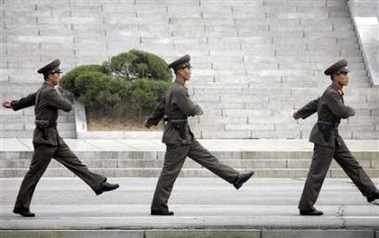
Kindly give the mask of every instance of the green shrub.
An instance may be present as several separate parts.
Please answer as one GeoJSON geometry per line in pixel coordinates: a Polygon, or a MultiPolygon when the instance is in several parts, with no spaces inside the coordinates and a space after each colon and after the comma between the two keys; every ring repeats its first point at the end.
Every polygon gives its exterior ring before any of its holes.
{"type": "Polygon", "coordinates": [[[168,82],[162,82],[150,80],[145,78],[145,79],[136,80],[132,82],[131,89],[131,96],[130,98],[131,102],[136,104],[141,105],[142,108],[150,108],[155,105],[160,98],[157,97],[164,95],[163,94],[164,92],[168,87],[170,83],[168,82]]]}
{"type": "Polygon", "coordinates": [[[78,77],[82,74],[90,73],[94,73],[95,72],[105,74],[109,74],[110,72],[105,66],[101,65],[85,65],[74,68],[73,70],[72,70],[66,73],[61,79],[60,84],[63,88],[72,92],[76,95],[74,96],[79,96],[78,92],[76,89],[75,81],[77,77],[78,77]]]}
{"type": "Polygon", "coordinates": [[[85,65],[77,67],[63,76],[60,83],[63,88],[74,93],[85,106],[88,114],[100,121],[106,121],[111,123],[126,122],[139,125],[148,116],[155,105],[170,84],[172,75],[165,61],[156,55],[146,52],[136,50],[132,50],[113,57],[109,62],[104,62],[103,65],[85,65]]]}
{"type": "Polygon", "coordinates": [[[167,81],[171,79],[172,75],[165,61],[159,57],[153,54],[146,52],[136,50],[132,50],[127,53],[122,53],[118,55],[111,58],[110,66],[110,70],[116,74],[124,77],[129,80],[137,78],[147,78],[157,80],[167,81]]]}
{"type": "Polygon", "coordinates": [[[99,94],[104,91],[109,91],[108,89],[108,85],[112,80],[111,76],[102,74],[100,73],[93,72],[91,73],[86,73],[81,75],[76,78],[75,83],[75,91],[76,89],[80,96],[79,95],[79,100],[86,105],[91,106],[98,104],[99,107],[103,106],[105,103],[99,103],[101,102],[97,99],[99,94]]]}

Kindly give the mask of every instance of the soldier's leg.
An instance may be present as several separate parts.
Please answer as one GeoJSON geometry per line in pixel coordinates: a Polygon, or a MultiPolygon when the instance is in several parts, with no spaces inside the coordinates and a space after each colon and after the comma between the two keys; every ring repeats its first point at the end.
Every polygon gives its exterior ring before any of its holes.
{"type": "Polygon", "coordinates": [[[53,156],[56,160],[62,164],[80,178],[92,188],[95,192],[99,190],[100,186],[107,179],[103,176],[89,171],[88,167],[81,162],[78,158],[65,143],[61,144],[56,151],[53,156]]]}
{"type": "Polygon", "coordinates": [[[41,145],[34,145],[34,151],[30,167],[28,171],[25,175],[20,187],[14,208],[15,210],[20,209],[24,209],[29,210],[30,205],[32,197],[38,182],[46,170],[56,149],[56,147],[41,145]]]}
{"type": "Polygon", "coordinates": [[[192,159],[206,168],[211,171],[218,176],[230,183],[233,183],[238,175],[239,175],[239,172],[233,168],[223,163],[213,155],[206,149],[196,140],[194,140],[194,141],[191,145],[188,155],[188,157],[192,159]]]}
{"type": "Polygon", "coordinates": [[[169,197],[170,197],[173,186],[181,170],[187,156],[188,151],[190,146],[185,146],[167,145],[166,153],[165,155],[164,164],[159,178],[156,187],[151,207],[152,210],[163,211],[168,210],[168,205],[167,205],[169,197]]]}
{"type": "Polygon", "coordinates": [[[351,179],[361,192],[365,196],[367,196],[376,190],[376,187],[372,181],[368,176],[362,167],[356,159],[351,153],[342,139],[343,138],[339,138],[336,146],[335,159],[345,172],[351,179]]]}
{"type": "Polygon", "coordinates": [[[334,153],[334,148],[324,147],[314,144],[314,151],[310,167],[299,204],[298,207],[301,210],[306,210],[304,211],[312,210],[313,206],[316,202],[323,183],[331,163],[334,153]]]}

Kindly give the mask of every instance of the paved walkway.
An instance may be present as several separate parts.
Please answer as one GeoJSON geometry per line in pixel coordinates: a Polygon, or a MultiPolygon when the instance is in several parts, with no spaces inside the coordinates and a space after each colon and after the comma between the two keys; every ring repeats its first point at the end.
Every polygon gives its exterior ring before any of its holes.
{"type": "MultiPolygon", "coordinates": [[[[297,205],[305,179],[277,178],[254,178],[238,190],[218,178],[179,178],[169,203],[176,215],[172,217],[160,217],[150,216],[150,204],[157,178],[133,178],[111,177],[109,181],[120,183],[120,189],[97,197],[79,178],[65,177],[52,178],[43,177],[36,190],[30,209],[38,215],[34,218],[24,218],[11,212],[22,178],[0,178],[1,201],[0,220],[0,237],[28,237],[133,237],[137,238],[170,237],[248,237],[261,238],[306,237],[375,238],[379,237],[379,206],[368,203],[349,179],[327,178],[324,185],[316,207],[324,211],[325,215],[320,217],[306,217],[298,215],[297,205]]],[[[313,145],[306,140],[199,140],[209,150],[232,152],[237,151],[241,153],[245,151],[300,152],[311,153],[313,145]]],[[[158,140],[75,140],[67,139],[66,141],[74,151],[157,151],[164,152],[165,146],[158,140]]],[[[4,153],[18,151],[31,152],[33,149],[31,139],[0,139],[0,151],[4,153]]],[[[345,140],[352,152],[378,152],[378,140],[345,140]]],[[[373,178],[374,182],[379,186],[379,178],[373,178]]]]}
{"type": "MultiPolygon", "coordinates": [[[[43,178],[38,185],[32,203],[31,210],[36,213],[36,218],[24,218],[12,213],[12,209],[21,180],[17,178],[2,178],[1,183],[1,229],[6,235],[7,230],[40,230],[44,231],[59,230],[69,230],[73,231],[88,230],[177,230],[185,231],[201,229],[210,230],[220,229],[227,230],[265,229],[284,230],[292,229],[329,230],[368,230],[374,232],[379,230],[379,206],[368,203],[349,179],[326,179],[316,207],[324,211],[325,215],[320,217],[307,217],[298,215],[297,205],[304,183],[304,179],[260,179],[254,178],[245,184],[240,190],[236,190],[231,186],[220,179],[214,178],[178,178],[171,198],[169,202],[170,208],[175,212],[175,216],[169,217],[150,216],[150,204],[157,178],[110,178],[110,182],[116,182],[121,185],[118,190],[97,196],[78,178],[43,178]]],[[[374,179],[375,183],[379,186],[379,179],[374,179]]],[[[344,236],[348,237],[362,237],[360,236],[344,236]]]]}

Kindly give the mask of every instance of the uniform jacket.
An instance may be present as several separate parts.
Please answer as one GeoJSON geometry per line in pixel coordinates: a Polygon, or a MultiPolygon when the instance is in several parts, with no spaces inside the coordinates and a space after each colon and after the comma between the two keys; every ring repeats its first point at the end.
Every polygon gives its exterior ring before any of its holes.
{"type": "MultiPolygon", "coordinates": [[[[11,104],[12,109],[16,111],[30,106],[35,106],[35,120],[47,120],[52,123],[56,123],[58,116],[58,110],[63,110],[67,112],[72,111],[72,106],[71,102],[58,93],[56,89],[51,86],[45,81],[38,91],[18,100],[12,101],[11,104]]],[[[46,145],[57,146],[63,142],[61,137],[59,135],[56,126],[52,126],[42,130],[36,127],[34,131],[33,138],[33,143],[38,144],[42,144],[46,145]]]]}
{"type": "MultiPolygon", "coordinates": [[[[146,122],[151,125],[157,125],[164,117],[170,120],[176,120],[180,119],[185,120],[190,116],[200,115],[202,114],[202,110],[199,106],[194,104],[191,100],[189,96],[188,92],[184,85],[184,83],[176,79],[171,85],[166,92],[164,96],[161,100],[155,107],[152,113],[146,122]]],[[[181,134],[177,129],[175,129],[169,121],[165,125],[162,142],[168,144],[173,144],[182,145],[191,144],[193,140],[193,135],[187,122],[181,134]]]]}
{"type": "Polygon", "coordinates": [[[320,132],[319,127],[316,122],[313,128],[310,135],[310,141],[314,143],[322,146],[326,146],[330,147],[335,148],[336,138],[340,138],[337,127],[341,119],[344,119],[355,115],[354,110],[350,107],[344,105],[343,95],[344,95],[342,90],[338,85],[332,84],[325,90],[322,96],[317,99],[310,102],[303,107],[298,111],[299,115],[304,119],[317,112],[318,116],[318,122],[329,122],[334,125],[330,131],[330,138],[327,142],[324,137],[324,134],[320,132]]]}

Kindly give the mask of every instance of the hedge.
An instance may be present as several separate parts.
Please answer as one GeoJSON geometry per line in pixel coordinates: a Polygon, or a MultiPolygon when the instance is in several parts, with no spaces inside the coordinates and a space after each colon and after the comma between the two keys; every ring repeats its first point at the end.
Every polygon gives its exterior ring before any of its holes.
{"type": "Polygon", "coordinates": [[[87,114],[94,118],[89,118],[89,120],[94,120],[107,121],[111,123],[118,123],[128,121],[128,123],[137,125],[142,123],[151,112],[155,104],[159,101],[171,82],[172,74],[164,60],[157,56],[151,53],[136,50],[132,50],[112,57],[110,61],[105,62],[101,65],[85,65],[77,67],[64,75],[61,80],[60,84],[63,88],[72,92],[86,107],[87,114]]]}

